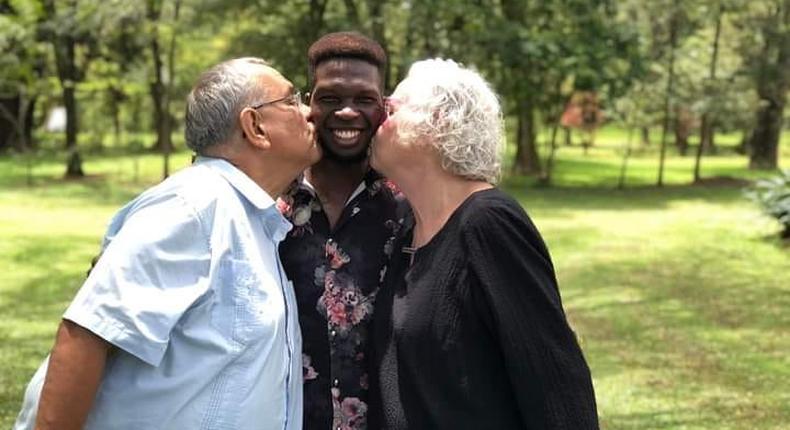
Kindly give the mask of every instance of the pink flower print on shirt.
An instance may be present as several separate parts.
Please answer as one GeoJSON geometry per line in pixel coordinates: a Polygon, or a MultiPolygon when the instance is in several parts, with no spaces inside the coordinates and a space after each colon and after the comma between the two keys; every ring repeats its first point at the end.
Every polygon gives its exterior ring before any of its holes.
{"type": "Polygon", "coordinates": [[[325,252],[327,257],[329,261],[329,264],[332,269],[339,269],[345,264],[350,262],[350,257],[338,247],[337,243],[329,239],[325,246],[325,252]]]}
{"type": "Polygon", "coordinates": [[[366,416],[368,407],[366,403],[355,397],[351,397],[340,400],[340,390],[336,388],[332,388],[333,404],[334,413],[333,414],[333,423],[332,428],[346,430],[362,430],[367,428],[367,420],[366,416]]]}
{"type": "Polygon", "coordinates": [[[362,294],[358,287],[354,284],[353,279],[343,274],[339,274],[332,269],[324,274],[324,292],[316,304],[316,308],[322,315],[326,316],[329,323],[343,332],[367,319],[373,310],[373,297],[375,292],[370,297],[362,294]]]}
{"type": "Polygon", "coordinates": [[[283,195],[277,199],[276,203],[276,207],[278,210],[284,217],[289,218],[292,216],[292,211],[293,197],[287,195],[283,195]]]}
{"type": "Polygon", "coordinates": [[[312,366],[311,363],[311,357],[308,355],[303,353],[302,355],[303,373],[303,377],[304,381],[313,380],[317,378],[318,374],[312,366]]]}

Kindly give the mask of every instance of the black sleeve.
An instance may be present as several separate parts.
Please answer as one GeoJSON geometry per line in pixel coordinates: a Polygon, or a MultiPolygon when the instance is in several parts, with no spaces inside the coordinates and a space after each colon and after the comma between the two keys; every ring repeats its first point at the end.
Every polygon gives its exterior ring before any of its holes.
{"type": "Polygon", "coordinates": [[[526,428],[533,429],[566,429],[581,430],[598,428],[597,413],[590,372],[574,335],[565,318],[550,257],[538,232],[527,216],[515,203],[477,209],[464,230],[464,242],[468,249],[472,275],[477,279],[480,311],[499,344],[516,401],[526,428]]]}

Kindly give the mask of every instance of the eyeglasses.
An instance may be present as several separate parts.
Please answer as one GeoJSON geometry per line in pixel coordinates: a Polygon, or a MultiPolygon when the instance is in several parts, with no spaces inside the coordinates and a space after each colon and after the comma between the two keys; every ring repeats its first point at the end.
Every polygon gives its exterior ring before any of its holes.
{"type": "Polygon", "coordinates": [[[289,106],[293,106],[297,107],[302,105],[304,103],[301,91],[297,91],[293,93],[278,99],[273,100],[260,103],[256,105],[251,106],[251,109],[256,110],[262,107],[273,104],[281,102],[285,102],[289,106]]]}

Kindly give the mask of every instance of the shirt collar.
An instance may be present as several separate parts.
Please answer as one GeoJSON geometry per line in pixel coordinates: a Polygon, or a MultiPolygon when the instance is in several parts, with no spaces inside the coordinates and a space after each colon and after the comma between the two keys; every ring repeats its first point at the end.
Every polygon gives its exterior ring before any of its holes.
{"type": "Polygon", "coordinates": [[[292,228],[292,224],[283,217],[277,209],[273,198],[264,190],[243,172],[226,160],[218,158],[200,156],[196,158],[194,165],[202,165],[218,173],[254,206],[263,212],[262,217],[263,224],[266,231],[274,240],[279,242],[284,239],[288,231],[292,228]]]}
{"type": "Polygon", "coordinates": [[[218,173],[222,176],[241,194],[252,204],[257,208],[263,210],[267,209],[275,204],[273,198],[249,177],[243,172],[226,160],[219,158],[200,156],[195,159],[195,165],[203,165],[218,173]]]}
{"type": "MultiPolygon", "coordinates": [[[[363,191],[371,189],[377,181],[383,180],[383,176],[379,173],[371,168],[365,173],[365,174],[362,180],[355,190],[354,190],[345,203],[346,206],[363,191]]],[[[295,182],[294,186],[290,192],[293,193],[300,189],[307,190],[313,197],[317,198],[317,194],[313,185],[308,180],[305,175],[301,175],[295,182]]]]}

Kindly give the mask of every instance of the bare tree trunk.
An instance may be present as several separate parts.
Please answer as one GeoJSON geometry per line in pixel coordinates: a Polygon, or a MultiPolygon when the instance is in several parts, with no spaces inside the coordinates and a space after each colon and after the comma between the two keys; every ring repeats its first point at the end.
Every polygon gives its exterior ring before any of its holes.
{"type": "Polygon", "coordinates": [[[28,150],[37,148],[37,143],[33,136],[33,132],[35,119],[34,114],[37,101],[37,97],[34,96],[29,99],[24,113],[23,136],[25,146],[23,150],[28,150]]]}
{"type": "Polygon", "coordinates": [[[690,135],[691,121],[691,115],[685,107],[676,107],[675,111],[674,126],[674,130],[675,144],[678,151],[681,156],[686,156],[688,151],[689,146],[688,139],[690,135]]]}
{"type": "Polygon", "coordinates": [[[551,185],[554,165],[555,156],[557,148],[556,140],[559,127],[560,127],[559,120],[555,121],[553,126],[550,141],[550,150],[549,155],[546,162],[546,166],[541,176],[540,183],[545,186],[551,185]]]}
{"type": "Polygon", "coordinates": [[[782,95],[776,94],[778,100],[767,100],[763,99],[764,105],[758,109],[756,125],[751,135],[749,146],[751,150],[749,165],[750,169],[776,169],[778,166],[778,154],[779,142],[782,126],[786,91],[782,95]]]}
{"type": "MultiPolygon", "coordinates": [[[[696,183],[700,181],[701,158],[704,152],[710,153],[715,152],[714,125],[710,112],[707,111],[702,115],[700,129],[700,141],[698,146],[695,160],[694,175],[693,181],[696,183]]],[[[716,78],[717,63],[719,48],[719,42],[721,34],[721,27],[723,11],[720,3],[719,5],[716,18],[716,24],[712,49],[712,54],[709,77],[710,81],[714,82],[716,78]]]]}
{"type": "Polygon", "coordinates": [[[170,125],[170,116],[167,106],[167,98],[168,87],[165,83],[163,74],[164,64],[161,54],[161,50],[159,42],[159,27],[161,19],[162,6],[162,2],[158,0],[147,0],[147,16],[153,27],[153,32],[149,43],[153,64],[153,70],[154,80],[149,85],[149,91],[152,98],[153,106],[153,119],[157,137],[156,142],[153,148],[164,153],[172,150],[172,145],[170,125]]]}
{"type": "Polygon", "coordinates": [[[624,153],[621,166],[617,189],[621,189],[625,188],[625,182],[627,169],[627,165],[631,155],[631,145],[634,129],[633,125],[629,130],[624,153]]]}
{"type": "MultiPolygon", "coordinates": [[[[172,119],[170,109],[170,103],[175,71],[176,37],[177,31],[174,29],[171,33],[170,43],[168,57],[168,84],[165,91],[164,108],[167,118],[167,132],[170,143],[169,147],[163,148],[164,157],[163,158],[163,178],[168,178],[170,171],[169,162],[171,153],[173,148],[172,139],[172,119]]],[[[181,0],[175,0],[174,7],[173,25],[178,22],[181,2],[181,0]]]]}
{"type": "MultiPolygon", "coordinates": [[[[76,42],[70,34],[56,34],[51,36],[51,42],[54,49],[57,72],[62,89],[62,99],[66,112],[66,139],[65,146],[69,153],[65,177],[81,177],[85,175],[82,167],[82,161],[77,143],[78,129],[78,109],[75,91],[75,85],[80,79],[80,74],[75,62],[75,48],[76,42]]],[[[41,3],[47,16],[51,19],[55,19],[56,15],[54,0],[45,0],[41,3]]],[[[70,1],[65,7],[75,8],[76,4],[70,1]]]]}
{"type": "MultiPolygon", "coordinates": [[[[371,29],[373,38],[378,42],[387,53],[388,50],[388,43],[385,36],[385,25],[386,21],[383,12],[384,2],[379,0],[368,0],[367,4],[371,22],[371,29]]],[[[394,83],[390,83],[391,75],[388,64],[385,74],[382,78],[386,88],[394,88],[394,83]]]]}
{"type": "Polygon", "coordinates": [[[642,144],[646,146],[650,146],[650,129],[648,126],[645,126],[641,127],[641,136],[642,144]]]}
{"type": "Polygon", "coordinates": [[[660,152],[659,169],[657,183],[659,187],[663,186],[663,177],[667,143],[667,136],[670,123],[670,111],[674,86],[674,79],[675,53],[677,45],[678,27],[677,4],[678,0],[673,0],[670,20],[669,24],[670,40],[670,50],[668,64],[668,73],[667,84],[664,103],[664,115],[662,127],[662,132],[660,152]]]}
{"type": "MultiPolygon", "coordinates": [[[[765,37],[765,45],[764,52],[772,53],[761,58],[762,63],[759,70],[757,90],[760,99],[760,103],[756,117],[756,122],[748,146],[751,151],[749,165],[750,169],[776,169],[778,165],[779,142],[782,128],[784,109],[786,102],[787,93],[790,88],[790,31],[779,32],[772,28],[775,33],[765,37]]],[[[777,10],[777,25],[786,29],[790,24],[790,0],[785,0],[777,10]]]]}
{"type": "Polygon", "coordinates": [[[536,146],[536,134],[534,112],[534,107],[531,100],[526,99],[519,103],[517,115],[518,115],[517,145],[513,170],[517,174],[535,174],[540,173],[541,168],[536,146]]]}
{"type": "Polygon", "coordinates": [[[357,28],[361,26],[360,16],[359,13],[358,8],[354,0],[344,0],[344,3],[346,11],[346,17],[349,23],[352,28],[357,28]]]}
{"type": "Polygon", "coordinates": [[[28,147],[26,139],[27,134],[25,121],[27,117],[26,113],[27,109],[24,94],[20,93],[12,97],[0,99],[0,150],[7,148],[12,148],[19,152],[24,152],[28,147]]]}

